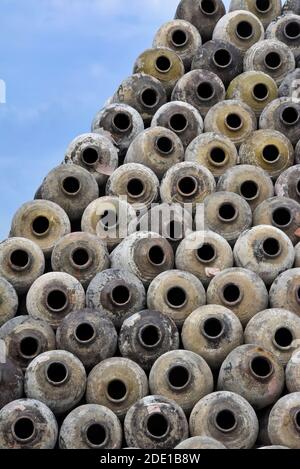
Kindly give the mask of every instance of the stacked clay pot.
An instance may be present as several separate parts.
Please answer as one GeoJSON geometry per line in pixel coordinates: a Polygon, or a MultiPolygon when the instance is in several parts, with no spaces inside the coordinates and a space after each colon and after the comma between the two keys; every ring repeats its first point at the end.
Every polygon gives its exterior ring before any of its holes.
{"type": "Polygon", "coordinates": [[[299,0],[260,0],[231,0],[228,13],[221,0],[180,0],[174,19],[160,27],[147,51],[140,51],[132,70],[93,119],[91,132],[79,135],[67,147],[62,164],[55,166],[41,183],[32,201],[26,201],[13,217],[8,238],[0,244],[0,448],[53,449],[118,449],[125,447],[147,449],[205,449],[300,448],[300,15],[299,0]]]}

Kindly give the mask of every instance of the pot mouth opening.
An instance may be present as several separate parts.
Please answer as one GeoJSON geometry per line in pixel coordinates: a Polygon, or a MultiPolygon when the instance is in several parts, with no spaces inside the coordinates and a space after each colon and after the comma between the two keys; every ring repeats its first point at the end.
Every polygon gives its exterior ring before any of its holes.
{"type": "Polygon", "coordinates": [[[225,124],[230,131],[235,132],[239,131],[243,126],[243,120],[241,116],[236,113],[231,113],[227,115],[225,119],[225,124]]]}
{"type": "Polygon", "coordinates": [[[273,51],[266,54],[265,59],[265,64],[267,68],[271,70],[275,70],[279,69],[282,65],[282,60],[281,55],[277,52],[273,51]]]}
{"type": "Polygon", "coordinates": [[[286,24],[284,30],[285,37],[292,41],[295,40],[299,39],[300,35],[300,22],[298,21],[291,21],[286,24]]]}
{"type": "Polygon", "coordinates": [[[278,240],[274,238],[267,238],[263,243],[262,250],[263,248],[263,253],[264,253],[266,257],[275,258],[279,256],[281,252],[281,246],[278,240]]]}
{"type": "Polygon", "coordinates": [[[237,418],[234,412],[228,409],[223,409],[216,414],[215,419],[215,425],[217,429],[223,433],[228,433],[232,432],[236,429],[237,425],[237,418]]]}
{"type": "Polygon", "coordinates": [[[284,207],[278,207],[273,211],[272,215],[272,219],[275,226],[282,228],[288,227],[291,223],[293,219],[292,213],[291,212],[288,208],[284,207]]]}
{"type": "Polygon", "coordinates": [[[215,95],[215,89],[212,83],[204,81],[198,85],[197,90],[196,90],[198,98],[202,101],[208,101],[212,99],[215,95]]]}

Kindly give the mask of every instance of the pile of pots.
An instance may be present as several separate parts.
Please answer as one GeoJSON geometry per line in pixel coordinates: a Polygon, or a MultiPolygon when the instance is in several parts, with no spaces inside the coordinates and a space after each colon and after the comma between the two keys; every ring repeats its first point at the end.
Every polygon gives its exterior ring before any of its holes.
{"type": "Polygon", "coordinates": [[[63,163],[50,171],[36,192],[34,200],[24,204],[13,217],[9,237],[0,244],[0,448],[115,448],[184,449],[300,448],[300,39],[300,0],[289,0],[283,7],[280,0],[232,0],[227,14],[222,0],[181,0],[174,20],[163,25],[155,35],[153,46],[137,58],[131,76],[124,81],[93,120],[91,132],[80,135],[68,146],[63,163]]]}

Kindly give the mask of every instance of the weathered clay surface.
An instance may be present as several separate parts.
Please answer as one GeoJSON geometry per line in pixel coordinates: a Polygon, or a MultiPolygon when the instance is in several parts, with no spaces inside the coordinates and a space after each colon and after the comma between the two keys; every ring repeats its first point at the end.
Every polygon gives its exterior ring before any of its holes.
{"type": "Polygon", "coordinates": [[[145,310],[134,314],[124,321],[119,334],[119,348],[122,356],[130,359],[139,364],[143,369],[147,370],[151,369],[152,365],[160,356],[169,351],[178,349],[180,337],[176,325],[172,319],[158,311],[145,310]]]}
{"type": "Polygon", "coordinates": [[[126,415],[124,426],[125,432],[125,438],[128,446],[144,449],[156,449],[173,448],[182,441],[188,438],[189,433],[187,420],[183,411],[175,402],[162,396],[148,396],[135,403],[126,415]],[[159,422],[159,428],[156,427],[157,422],[159,422]]]}
{"type": "Polygon", "coordinates": [[[249,403],[242,397],[234,393],[226,391],[219,391],[206,396],[197,403],[192,412],[190,418],[190,432],[192,436],[205,436],[213,438],[219,441],[229,449],[248,449],[254,447],[258,433],[258,421],[255,412],[249,403]],[[229,423],[225,421],[224,417],[229,417],[229,423]]]}

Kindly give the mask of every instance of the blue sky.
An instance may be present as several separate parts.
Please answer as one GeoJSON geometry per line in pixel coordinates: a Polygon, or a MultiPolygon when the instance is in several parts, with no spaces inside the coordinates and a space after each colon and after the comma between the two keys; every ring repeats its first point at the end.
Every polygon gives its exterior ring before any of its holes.
{"type": "Polygon", "coordinates": [[[12,216],[21,204],[32,199],[35,191],[48,171],[62,161],[67,144],[77,135],[89,130],[93,116],[113,93],[122,79],[130,75],[134,61],[140,53],[151,45],[154,34],[162,23],[173,18],[179,0],[0,0],[0,79],[6,82],[6,104],[0,104],[0,240],[7,236],[12,216]]]}

